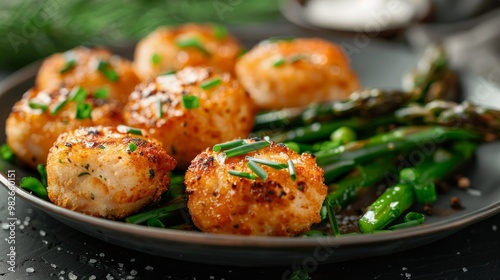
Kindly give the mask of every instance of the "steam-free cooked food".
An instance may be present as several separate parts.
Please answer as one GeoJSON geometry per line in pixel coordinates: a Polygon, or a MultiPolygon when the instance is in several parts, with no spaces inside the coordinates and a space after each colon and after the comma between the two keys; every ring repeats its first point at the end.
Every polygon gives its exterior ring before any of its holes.
{"type": "Polygon", "coordinates": [[[236,73],[244,88],[249,92],[257,106],[263,109],[278,109],[288,107],[304,107],[316,102],[346,99],[353,91],[358,90],[361,86],[356,74],[351,68],[349,60],[340,47],[326,40],[315,38],[295,38],[291,39],[272,39],[261,42],[240,58],[236,65],[236,73]]]}
{"type": "Polygon", "coordinates": [[[188,67],[174,74],[158,76],[154,81],[141,84],[132,94],[123,114],[127,125],[144,129],[153,137],[161,141],[166,151],[176,159],[180,169],[186,169],[194,157],[206,148],[221,142],[228,141],[238,137],[246,137],[253,127],[255,112],[255,107],[250,97],[233,77],[227,73],[218,73],[207,67],[188,67]]]}
{"type": "Polygon", "coordinates": [[[111,219],[120,219],[128,216],[159,200],[162,194],[168,190],[170,179],[170,171],[175,168],[176,161],[166,153],[159,142],[149,137],[135,134],[126,127],[110,127],[97,126],[93,127],[83,128],[61,134],[50,151],[47,162],[48,197],[56,205],[89,215],[111,219]]]}
{"type": "Polygon", "coordinates": [[[186,173],[185,180],[189,211],[196,226],[204,232],[249,235],[284,236],[294,236],[302,232],[309,230],[312,224],[320,222],[320,209],[327,193],[327,187],[323,182],[323,170],[316,165],[315,158],[309,154],[300,155],[282,144],[269,143],[264,140],[244,140],[245,145],[260,142],[265,147],[242,155],[232,157],[226,152],[215,152],[208,149],[196,157],[186,173]],[[250,162],[258,165],[265,172],[265,178],[256,177],[249,166],[250,162]],[[262,163],[276,164],[272,167],[262,163]]]}
{"type": "Polygon", "coordinates": [[[123,123],[121,106],[117,101],[107,98],[107,91],[93,92],[89,92],[80,87],[70,88],[62,88],[54,90],[42,90],[32,89],[25,93],[22,99],[15,104],[6,122],[6,129],[7,143],[22,163],[35,168],[39,164],[45,165],[49,151],[53,144],[61,133],[82,127],[95,125],[114,126],[123,123]]]}

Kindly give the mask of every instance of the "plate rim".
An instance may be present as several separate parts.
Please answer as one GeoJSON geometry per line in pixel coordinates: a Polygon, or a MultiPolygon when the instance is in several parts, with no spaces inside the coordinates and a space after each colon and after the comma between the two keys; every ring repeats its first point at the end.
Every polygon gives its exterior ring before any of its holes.
{"type": "MultiPolygon", "coordinates": [[[[500,201],[491,204],[471,212],[427,225],[394,231],[374,234],[361,234],[336,237],[310,237],[306,238],[294,237],[250,236],[245,236],[225,234],[213,234],[194,231],[186,231],[170,229],[162,229],[126,223],[121,221],[116,221],[90,216],[61,207],[44,200],[24,190],[15,183],[15,193],[25,201],[37,207],[49,215],[58,215],[110,230],[118,230],[132,236],[143,235],[160,240],[187,243],[194,245],[253,247],[264,248],[289,248],[291,244],[295,247],[318,247],[318,239],[322,240],[321,244],[328,247],[355,246],[398,241],[411,238],[431,235],[460,229],[494,215],[500,212],[500,201]]],[[[0,183],[9,191],[9,181],[5,172],[0,172],[0,183]]]]}
{"type": "MultiPolygon", "coordinates": [[[[349,247],[383,244],[405,240],[417,237],[429,237],[433,235],[456,231],[494,215],[500,213],[500,200],[470,212],[440,221],[434,222],[430,225],[425,224],[419,227],[377,234],[365,234],[341,236],[340,238],[334,237],[310,237],[306,238],[292,237],[246,236],[223,234],[214,234],[192,231],[182,231],[170,229],[163,229],[131,224],[120,221],[113,221],[87,215],[57,206],[34,195],[22,189],[15,183],[15,192],[20,198],[51,216],[60,216],[80,222],[90,224],[96,227],[120,232],[130,237],[144,236],[156,240],[174,242],[178,242],[182,244],[201,245],[212,247],[222,247],[228,249],[246,248],[255,250],[262,249],[287,250],[300,248],[305,249],[315,248],[320,244],[328,248],[349,247]]],[[[42,62],[37,61],[22,68],[7,77],[0,82],[0,96],[29,80],[36,78],[36,73],[42,62]]],[[[0,171],[0,183],[9,192],[9,181],[6,174],[0,171]]],[[[15,169],[22,167],[16,166],[11,166],[15,169]]],[[[86,232],[76,228],[79,232],[86,232]]],[[[102,238],[98,236],[92,235],[93,237],[102,238]]],[[[63,222],[57,217],[58,221],[63,222]]]]}

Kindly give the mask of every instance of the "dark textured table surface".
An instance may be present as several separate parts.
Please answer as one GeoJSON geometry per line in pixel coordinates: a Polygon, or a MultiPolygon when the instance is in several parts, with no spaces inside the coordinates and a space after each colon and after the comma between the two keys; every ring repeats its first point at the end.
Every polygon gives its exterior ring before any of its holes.
{"type": "MultiPolygon", "coordinates": [[[[7,191],[2,187],[0,191],[0,221],[2,225],[0,248],[0,279],[228,279],[249,279],[249,275],[256,279],[281,279],[292,270],[292,266],[257,268],[207,265],[185,262],[150,255],[110,244],[82,233],[65,225],[20,199],[16,199],[16,210],[15,245],[16,261],[15,272],[9,271],[10,246],[8,237],[11,233],[8,226],[7,199],[7,191]]],[[[427,245],[395,254],[379,257],[365,258],[337,263],[308,267],[310,279],[493,279],[500,279],[500,229],[500,215],[496,215],[466,228],[447,237],[427,245]]],[[[0,81],[7,73],[0,73],[0,81]]]]}
{"type": "MultiPolygon", "coordinates": [[[[8,255],[10,246],[5,239],[9,236],[9,230],[6,226],[7,211],[6,204],[7,191],[1,187],[0,192],[0,220],[2,224],[1,236],[0,279],[225,279],[246,279],[250,276],[255,279],[280,279],[291,270],[291,266],[264,268],[254,268],[206,265],[186,262],[153,256],[113,245],[84,234],[65,225],[19,199],[15,202],[17,223],[15,234],[16,260],[15,272],[8,271],[8,255]]],[[[360,259],[343,262],[308,267],[311,279],[492,279],[500,279],[500,246],[499,237],[500,215],[496,215],[431,244],[399,253],[382,257],[360,259]]]]}

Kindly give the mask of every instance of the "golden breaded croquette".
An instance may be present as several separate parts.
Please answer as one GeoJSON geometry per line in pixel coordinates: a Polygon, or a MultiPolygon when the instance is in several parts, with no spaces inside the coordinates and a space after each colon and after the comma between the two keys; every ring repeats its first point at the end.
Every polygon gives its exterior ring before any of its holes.
{"type": "Polygon", "coordinates": [[[147,130],[150,135],[160,140],[169,154],[177,160],[179,169],[186,169],[194,157],[206,148],[220,142],[226,141],[239,137],[246,137],[253,127],[255,113],[255,107],[251,99],[236,80],[226,73],[219,74],[206,67],[188,67],[174,74],[159,76],[154,81],[142,84],[130,95],[130,99],[124,110],[124,116],[127,125],[147,130]]]}
{"type": "Polygon", "coordinates": [[[159,200],[162,194],[168,190],[170,179],[170,171],[175,167],[176,161],[166,153],[159,142],[146,136],[132,134],[121,128],[97,126],[77,129],[73,131],[61,134],[50,150],[47,161],[48,198],[56,205],[89,215],[111,219],[120,219],[126,217],[159,200]]]}
{"type": "Polygon", "coordinates": [[[37,74],[35,86],[42,90],[53,90],[62,87],[70,87],[80,86],[91,92],[105,88],[109,91],[109,98],[117,100],[122,104],[126,103],[129,95],[140,81],[130,61],[113,54],[109,51],[103,48],[92,48],[78,47],[63,53],[57,53],[52,55],[45,59],[37,74]]]}
{"type": "Polygon", "coordinates": [[[293,38],[295,39],[269,40],[261,42],[240,58],[236,65],[236,75],[244,87],[250,94],[259,108],[266,109],[278,109],[288,107],[304,107],[316,102],[345,99],[354,91],[360,89],[360,84],[355,73],[351,68],[347,57],[339,46],[325,40],[316,38],[293,38]]]}
{"type": "MultiPolygon", "coordinates": [[[[323,170],[316,165],[315,159],[312,155],[306,154],[300,155],[282,144],[270,143],[269,146],[246,154],[227,158],[224,151],[218,152],[208,149],[200,154],[194,159],[185,176],[186,191],[188,195],[188,207],[194,223],[203,232],[247,235],[293,236],[310,229],[312,224],[320,222],[320,210],[327,193],[327,187],[323,182],[323,170]],[[266,178],[262,179],[254,174],[249,166],[249,161],[253,161],[266,173],[266,178]],[[258,163],[259,159],[281,165],[280,169],[258,163]],[[230,172],[242,172],[254,177],[248,178],[231,175],[230,172]],[[289,159],[295,169],[295,180],[289,170],[289,159]]],[[[255,140],[244,140],[245,143],[255,143],[255,140]]]]}
{"type": "Polygon", "coordinates": [[[6,129],[7,143],[22,163],[34,168],[39,164],[46,164],[47,157],[49,150],[60,134],[84,126],[92,126],[96,125],[113,126],[123,123],[123,119],[121,111],[121,105],[116,101],[106,98],[102,91],[100,96],[96,97],[94,92],[88,92],[77,86],[72,90],[65,88],[49,91],[41,91],[32,89],[25,93],[22,99],[15,104],[6,122],[6,129]]]}
{"type": "Polygon", "coordinates": [[[218,25],[186,24],[174,27],[160,27],[141,40],[138,44],[136,48],[134,60],[134,66],[138,74],[144,81],[169,71],[177,71],[189,66],[211,66],[215,71],[222,72],[234,73],[234,66],[239,55],[242,49],[242,46],[235,37],[230,34],[224,27],[218,25]]]}

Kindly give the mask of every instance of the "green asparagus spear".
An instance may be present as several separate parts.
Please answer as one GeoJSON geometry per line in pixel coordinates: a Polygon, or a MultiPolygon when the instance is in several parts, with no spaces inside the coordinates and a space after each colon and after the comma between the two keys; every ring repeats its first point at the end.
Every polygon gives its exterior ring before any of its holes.
{"type": "Polygon", "coordinates": [[[359,164],[375,158],[384,154],[398,152],[413,149],[428,143],[437,144],[452,140],[480,140],[482,136],[468,129],[423,126],[417,127],[402,127],[387,133],[375,136],[366,140],[358,141],[330,150],[320,151],[315,154],[318,165],[325,166],[338,162],[346,160],[352,160],[359,164]]]}
{"type": "Polygon", "coordinates": [[[457,76],[452,70],[447,67],[447,60],[446,53],[443,47],[439,45],[430,45],[425,51],[421,57],[416,68],[406,75],[404,81],[404,89],[410,92],[414,92],[420,95],[418,101],[425,103],[437,99],[441,99],[452,100],[456,99],[458,81],[457,76]]]}
{"type": "MultiPolygon", "coordinates": [[[[256,135],[259,135],[259,130],[268,131],[282,131],[288,128],[295,127],[305,126],[307,130],[308,125],[335,120],[340,122],[344,121],[347,126],[351,125],[356,127],[365,122],[372,121],[375,116],[379,117],[392,112],[412,100],[418,98],[418,95],[396,91],[384,91],[377,89],[366,88],[352,93],[348,99],[344,101],[334,101],[317,104],[312,105],[305,109],[294,108],[268,112],[257,115],[255,119],[254,129],[256,135]],[[358,118],[360,117],[367,117],[370,119],[358,118]],[[354,121],[350,119],[354,117],[354,121]]],[[[294,141],[290,138],[289,141],[294,141]]]]}
{"type": "Polygon", "coordinates": [[[324,171],[324,182],[325,184],[329,184],[331,182],[335,179],[343,175],[352,170],[356,167],[356,165],[355,161],[351,160],[345,160],[321,167],[324,171]]]}
{"type": "Polygon", "coordinates": [[[392,171],[396,167],[393,163],[393,158],[390,156],[386,156],[364,166],[358,166],[341,180],[335,183],[329,184],[329,192],[326,198],[334,207],[336,213],[340,212],[341,209],[345,207],[355,199],[363,188],[370,187],[381,181],[388,172],[392,171]]]}
{"type": "Polygon", "coordinates": [[[377,116],[381,116],[391,112],[413,100],[419,97],[412,92],[408,93],[399,91],[386,91],[378,89],[366,88],[352,93],[346,101],[335,101],[323,103],[311,106],[302,113],[301,117],[304,124],[335,119],[340,117],[351,116],[353,115],[372,118],[377,116]]]}
{"type": "Polygon", "coordinates": [[[396,110],[395,115],[399,123],[418,123],[435,124],[445,126],[462,127],[471,129],[484,134],[488,133],[496,138],[500,138],[500,111],[473,104],[466,101],[459,103],[443,100],[435,100],[422,106],[418,105],[414,105],[396,110]]]}
{"type": "MultiPolygon", "coordinates": [[[[353,117],[372,118],[390,114],[399,108],[413,101],[424,103],[437,99],[452,100],[456,99],[456,92],[457,78],[455,73],[447,68],[446,54],[442,46],[431,46],[425,51],[416,68],[405,78],[405,91],[391,91],[367,88],[354,92],[344,101],[333,101],[314,104],[303,110],[299,108],[286,109],[268,112],[258,115],[255,120],[254,131],[265,130],[282,131],[288,128],[318,123],[340,119],[346,121],[353,117]]],[[[300,140],[287,139],[292,142],[300,140]]],[[[256,131],[256,135],[262,134],[256,131]]]]}
{"type": "Polygon", "coordinates": [[[324,122],[323,123],[317,122],[309,125],[288,130],[288,131],[270,135],[271,140],[278,142],[283,142],[287,141],[296,142],[310,142],[327,139],[329,138],[332,132],[342,127],[348,127],[356,131],[364,130],[394,123],[396,121],[395,116],[391,115],[389,116],[383,116],[373,119],[368,119],[357,117],[336,120],[324,122]]]}
{"type": "Polygon", "coordinates": [[[146,222],[151,219],[162,219],[180,214],[178,210],[186,206],[186,199],[181,196],[170,201],[164,206],[158,208],[143,212],[128,217],[124,220],[128,223],[136,224],[140,224],[146,222]]]}
{"type": "Polygon", "coordinates": [[[358,222],[360,231],[364,233],[370,233],[384,228],[411,206],[414,202],[414,196],[413,187],[409,184],[399,183],[389,188],[374,202],[370,205],[368,209],[358,222]]]}
{"type": "Polygon", "coordinates": [[[256,131],[263,129],[283,130],[286,128],[291,127],[295,125],[303,125],[302,119],[302,115],[303,109],[297,108],[291,109],[285,109],[267,112],[259,114],[255,117],[255,121],[254,125],[253,130],[256,131]]]}
{"type": "Polygon", "coordinates": [[[401,180],[394,186],[389,188],[373,203],[368,208],[368,209],[358,222],[360,230],[365,233],[383,229],[414,203],[415,199],[415,185],[423,184],[444,178],[457,168],[461,164],[467,160],[473,155],[476,148],[476,144],[469,142],[458,142],[453,147],[445,156],[441,155],[438,149],[434,154],[431,161],[415,167],[418,171],[417,176],[412,180],[408,180],[409,176],[403,175],[401,180]]]}

